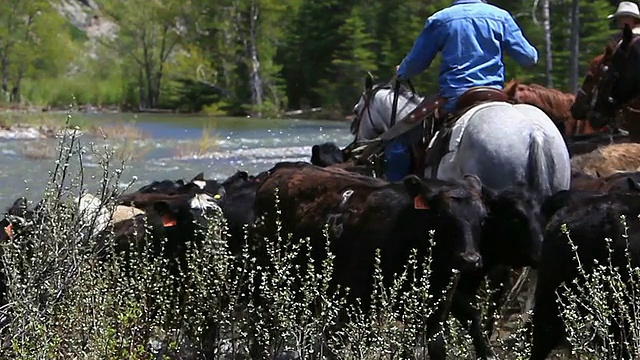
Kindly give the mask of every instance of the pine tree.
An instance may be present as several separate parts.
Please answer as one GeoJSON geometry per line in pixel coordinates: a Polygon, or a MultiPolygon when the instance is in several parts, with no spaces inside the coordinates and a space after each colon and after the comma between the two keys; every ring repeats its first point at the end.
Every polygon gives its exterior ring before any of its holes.
{"type": "Polygon", "coordinates": [[[331,62],[331,72],[333,81],[322,81],[321,86],[326,89],[325,101],[345,111],[354,106],[362,90],[363,76],[368,71],[376,71],[376,60],[375,55],[371,48],[374,42],[373,38],[367,33],[362,15],[363,9],[359,6],[354,6],[349,17],[336,32],[345,40],[338,46],[331,62]]]}

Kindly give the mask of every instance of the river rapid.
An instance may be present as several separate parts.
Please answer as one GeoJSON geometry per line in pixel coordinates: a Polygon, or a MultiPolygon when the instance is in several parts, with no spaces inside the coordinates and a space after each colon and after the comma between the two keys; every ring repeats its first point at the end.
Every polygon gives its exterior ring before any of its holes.
{"type": "MultiPolygon", "coordinates": [[[[206,178],[221,180],[240,170],[255,174],[283,161],[309,161],[312,145],[331,141],[342,147],[348,144],[352,138],[348,122],[313,120],[283,119],[219,118],[185,115],[133,114],[108,114],[78,115],[84,124],[99,124],[107,127],[125,124],[136,128],[143,134],[143,138],[132,140],[117,133],[109,139],[93,136],[86,133],[80,135],[77,140],[85,153],[82,158],[82,177],[86,188],[93,191],[99,189],[103,171],[100,162],[107,149],[115,149],[117,159],[128,158],[117,185],[123,190],[136,178],[131,188],[136,189],[154,180],[179,179],[189,180],[198,173],[203,172],[206,178]]],[[[30,200],[38,201],[57,162],[52,155],[61,139],[0,139],[0,207],[6,208],[18,197],[24,195],[30,200]],[[35,147],[50,156],[29,156],[35,147]]],[[[80,179],[79,161],[76,155],[70,162],[70,178],[80,179]]],[[[115,159],[111,165],[111,173],[121,166],[115,159]]]]}

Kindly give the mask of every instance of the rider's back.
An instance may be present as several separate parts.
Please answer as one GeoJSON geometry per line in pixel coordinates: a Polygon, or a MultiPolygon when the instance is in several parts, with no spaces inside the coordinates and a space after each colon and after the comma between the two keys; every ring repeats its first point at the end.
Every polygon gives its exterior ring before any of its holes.
{"type": "Polygon", "coordinates": [[[442,59],[439,82],[443,97],[456,97],[460,95],[471,86],[490,86],[502,89],[504,82],[504,65],[502,59],[503,48],[518,62],[524,65],[533,65],[537,60],[537,51],[527,42],[522,43],[520,30],[515,23],[507,11],[492,5],[478,2],[470,3],[461,3],[444,9],[431,16],[437,31],[437,40],[440,46],[442,59]],[[512,34],[515,30],[519,34],[512,34]]]}
{"type": "Polygon", "coordinates": [[[442,62],[439,79],[440,95],[450,100],[445,107],[453,108],[455,101],[460,95],[473,86],[489,86],[501,89],[504,85],[504,65],[502,61],[503,50],[521,65],[528,67],[538,62],[538,52],[525,37],[516,22],[507,11],[479,0],[455,0],[451,6],[437,12],[427,19],[425,26],[411,49],[397,70],[398,78],[402,80],[413,77],[428,68],[439,51],[442,55],[442,62]]]}

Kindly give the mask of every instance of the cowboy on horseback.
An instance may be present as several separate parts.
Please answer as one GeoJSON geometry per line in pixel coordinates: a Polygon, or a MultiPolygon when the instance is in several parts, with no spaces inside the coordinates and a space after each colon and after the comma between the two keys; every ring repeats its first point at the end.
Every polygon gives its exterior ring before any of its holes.
{"type": "Polygon", "coordinates": [[[607,19],[615,19],[616,25],[620,30],[624,29],[624,25],[628,25],[632,30],[640,27],[640,11],[638,5],[634,2],[627,1],[623,1],[619,3],[619,4],[617,9],[615,13],[607,16],[607,19]]]}
{"type": "Polygon", "coordinates": [[[472,87],[483,86],[502,89],[504,85],[504,65],[501,57],[503,48],[516,62],[525,67],[533,67],[538,61],[538,51],[524,36],[521,30],[509,12],[480,0],[455,0],[451,6],[437,12],[427,19],[425,26],[415,42],[412,49],[396,69],[397,80],[406,80],[422,72],[428,68],[439,51],[442,56],[442,64],[439,79],[440,96],[446,99],[443,109],[447,112],[453,112],[460,96],[472,87]]]}

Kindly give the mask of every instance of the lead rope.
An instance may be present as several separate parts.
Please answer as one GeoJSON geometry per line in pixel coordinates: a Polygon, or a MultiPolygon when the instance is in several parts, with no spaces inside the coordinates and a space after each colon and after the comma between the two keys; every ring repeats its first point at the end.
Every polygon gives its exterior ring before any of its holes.
{"type": "Polygon", "coordinates": [[[401,84],[399,80],[395,80],[394,92],[394,96],[393,100],[392,111],[389,128],[393,127],[395,125],[397,114],[397,110],[399,93],[401,84]]]}

